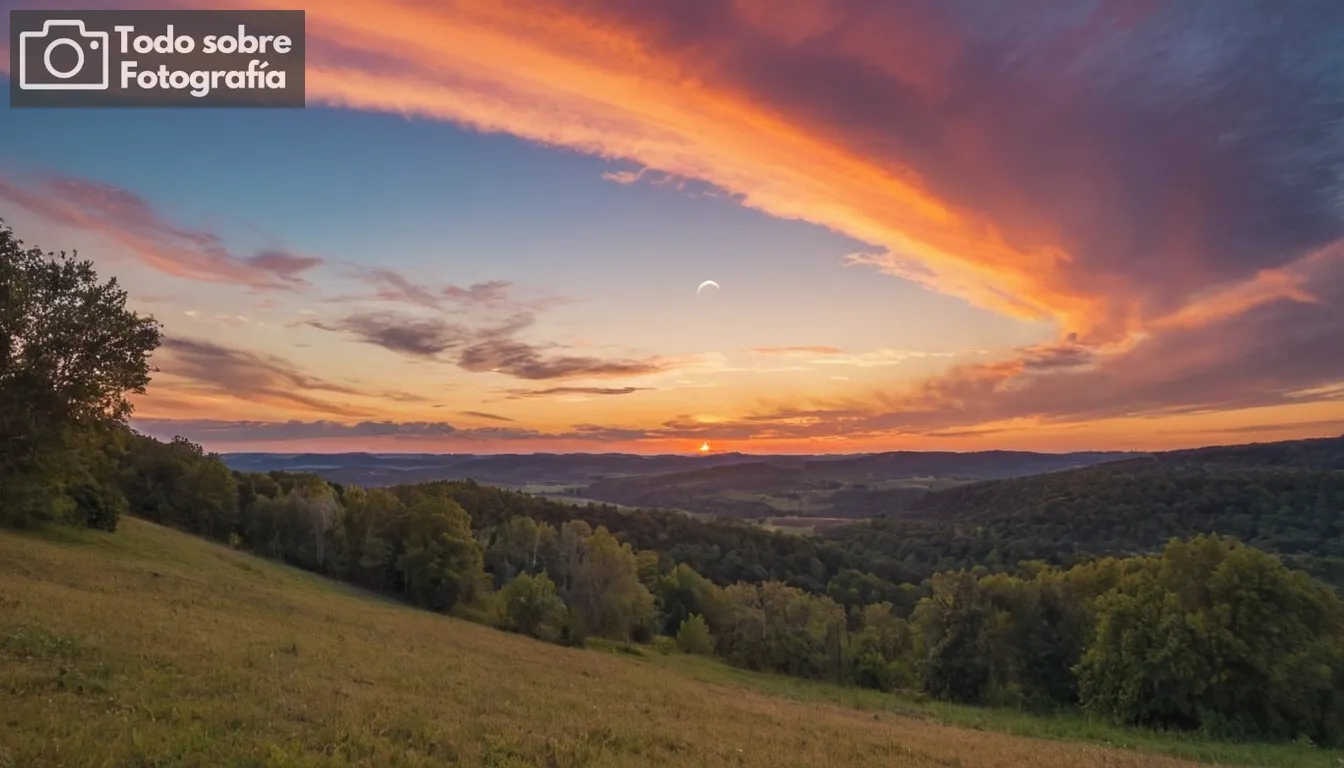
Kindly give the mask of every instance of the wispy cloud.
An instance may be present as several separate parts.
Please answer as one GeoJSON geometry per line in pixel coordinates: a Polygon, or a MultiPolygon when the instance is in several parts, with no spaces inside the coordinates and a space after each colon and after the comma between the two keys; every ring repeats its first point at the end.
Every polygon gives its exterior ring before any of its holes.
{"type": "Polygon", "coordinates": [[[558,296],[521,297],[514,295],[514,284],[507,280],[494,280],[476,283],[464,287],[452,284],[434,285],[414,279],[395,269],[383,266],[375,267],[348,265],[344,271],[347,276],[371,289],[368,293],[333,296],[325,300],[330,303],[381,302],[406,305],[445,313],[458,314],[470,310],[497,310],[508,312],[539,311],[570,303],[570,299],[558,296]]]}
{"type": "Polygon", "coordinates": [[[851,366],[864,368],[895,365],[911,359],[956,357],[957,353],[951,352],[929,352],[913,350],[881,349],[855,353],[848,353],[839,348],[830,346],[786,346],[784,347],[759,347],[749,350],[752,354],[774,357],[785,357],[795,360],[805,361],[817,365],[851,366]]]}
{"type": "Polygon", "coordinates": [[[748,350],[754,354],[776,356],[780,355],[793,356],[805,355],[809,356],[824,355],[843,355],[843,350],[839,348],[830,346],[785,346],[783,347],[758,347],[748,350]]]}
{"type": "Polygon", "coordinates": [[[347,334],[360,341],[401,354],[423,358],[433,358],[464,343],[472,333],[463,326],[449,323],[439,318],[417,318],[395,313],[368,313],[352,315],[335,321],[315,320],[306,321],[308,325],[323,330],[347,334]]]}
{"type": "Polygon", "coordinates": [[[344,333],[364,342],[401,354],[424,359],[448,359],[463,370],[480,373],[491,372],[533,381],[581,378],[610,378],[643,376],[668,371],[676,365],[675,361],[660,358],[632,359],[610,359],[568,354],[559,345],[532,343],[518,339],[516,335],[534,325],[535,315],[523,311],[493,326],[473,327],[451,323],[439,318],[418,318],[396,313],[357,314],[335,321],[310,320],[305,323],[319,329],[344,333]]]}
{"type": "Polygon", "coordinates": [[[368,406],[356,406],[347,401],[349,397],[423,403],[424,398],[411,393],[361,388],[353,385],[334,382],[305,373],[282,358],[233,348],[207,341],[169,336],[165,338],[154,360],[163,373],[177,380],[169,383],[169,388],[211,393],[239,400],[338,416],[356,416],[369,412],[368,406]]]}
{"type": "Polygon", "coordinates": [[[337,440],[357,438],[440,441],[447,439],[467,441],[494,440],[526,440],[540,438],[543,434],[531,429],[495,427],[462,429],[445,422],[423,422],[375,421],[344,422],[331,420],[266,422],[262,421],[198,419],[133,419],[132,426],[143,433],[162,439],[183,436],[206,445],[337,440]]]}
{"type": "Polygon", "coordinates": [[[95,233],[116,241],[144,265],[168,275],[193,280],[241,285],[256,289],[293,289],[310,285],[301,275],[325,263],[321,258],[269,248],[250,256],[234,255],[225,245],[221,237],[209,231],[185,228],[167,222],[144,200],[129,190],[100,182],[64,176],[46,176],[23,184],[0,177],[0,201],[23,208],[54,224],[95,233]]]}
{"type": "Polygon", "coordinates": [[[506,395],[507,399],[519,399],[542,398],[561,396],[611,396],[626,395],[641,391],[647,391],[652,388],[642,387],[585,387],[563,386],[537,390],[519,389],[507,390],[506,395]]]}
{"type": "Polygon", "coordinates": [[[466,410],[459,413],[465,416],[490,420],[505,422],[514,422],[514,419],[500,415],[480,411],[466,410]]]}
{"type": "Polygon", "coordinates": [[[536,381],[575,378],[614,378],[644,376],[669,370],[672,364],[660,358],[650,358],[642,360],[616,360],[565,354],[552,354],[541,347],[506,337],[487,337],[463,349],[457,360],[459,366],[468,371],[500,373],[523,379],[536,381]]]}
{"type": "Polygon", "coordinates": [[[508,291],[512,285],[510,281],[496,280],[476,284],[463,288],[451,285],[444,287],[441,291],[442,296],[451,301],[469,304],[497,304],[503,302],[508,296],[508,291]]]}
{"type": "Polygon", "coordinates": [[[357,279],[371,286],[375,291],[370,297],[353,297],[407,303],[429,308],[440,307],[441,297],[427,287],[416,284],[395,270],[379,267],[380,268],[361,269],[356,273],[357,279]]]}

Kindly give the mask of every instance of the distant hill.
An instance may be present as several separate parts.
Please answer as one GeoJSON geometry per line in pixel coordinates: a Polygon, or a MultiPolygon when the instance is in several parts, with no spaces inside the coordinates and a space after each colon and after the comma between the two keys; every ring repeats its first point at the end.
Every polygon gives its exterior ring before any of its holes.
{"type": "Polygon", "coordinates": [[[858,518],[892,511],[936,488],[967,481],[1013,477],[1080,467],[1141,455],[1122,452],[1048,453],[993,451],[968,453],[904,451],[874,454],[785,456],[781,455],[713,454],[709,456],[608,454],[510,454],[481,456],[465,454],[294,454],[232,453],[222,459],[237,471],[310,471],[334,482],[372,487],[445,480],[471,479],[483,483],[574,496],[632,506],[677,509],[704,514],[742,518],[813,515],[858,518]]]}
{"type": "Polygon", "coordinates": [[[829,530],[826,536],[862,558],[895,562],[924,561],[954,553],[957,562],[995,564],[1030,559],[1065,561],[1078,554],[1125,554],[1157,550],[1171,537],[1215,532],[1232,535],[1261,549],[1290,556],[1294,563],[1336,583],[1344,584],[1344,441],[1344,437],[1174,451],[1061,472],[969,484],[931,493],[891,510],[885,517],[829,530]]]}
{"type": "Polygon", "coordinates": [[[303,471],[316,473],[332,481],[373,487],[440,480],[473,479],[482,482],[509,485],[584,485],[612,476],[657,474],[766,460],[781,466],[801,463],[806,457],[779,456],[765,457],[735,453],[704,456],[669,455],[647,456],[628,454],[511,454],[489,455],[453,454],[380,454],[358,453],[312,454],[232,453],[221,457],[230,468],[240,471],[303,471]]]}
{"type": "MultiPolygon", "coordinates": [[[[1062,511],[1061,506],[1106,505],[1119,511],[1121,506],[1138,504],[1140,516],[1144,510],[1157,512],[1157,505],[1198,505],[1202,502],[1191,491],[1195,489],[1209,492],[1208,503],[1235,487],[1249,497],[1263,491],[1256,483],[1327,478],[1344,468],[1344,437],[1283,442],[1213,447],[1166,452],[1069,471],[972,484],[928,494],[901,513],[908,517],[988,521],[1062,511]]],[[[1252,500],[1263,505],[1264,497],[1252,500]]],[[[1344,505],[1335,510],[1344,515],[1344,505]]]]}
{"type": "Polygon", "coordinates": [[[804,457],[803,461],[780,465],[767,460],[664,474],[628,476],[597,481],[581,491],[584,497],[632,506],[672,508],[730,517],[806,516],[811,515],[854,518],[867,517],[898,509],[938,487],[974,480],[1014,477],[1093,465],[1140,454],[1100,452],[1061,454],[1001,451],[968,453],[938,452],[902,452],[840,457],[804,457]]]}
{"type": "Polygon", "coordinates": [[[1271,467],[1284,467],[1306,469],[1344,469],[1344,435],[1337,437],[1236,445],[1214,446],[1165,452],[1153,456],[1154,461],[1170,464],[1177,463],[1189,463],[1210,466],[1271,467]]]}

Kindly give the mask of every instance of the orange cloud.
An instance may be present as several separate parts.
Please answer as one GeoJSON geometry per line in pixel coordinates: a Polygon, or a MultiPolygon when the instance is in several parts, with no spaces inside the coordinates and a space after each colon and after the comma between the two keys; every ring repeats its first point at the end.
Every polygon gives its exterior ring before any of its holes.
{"type": "MultiPolygon", "coordinates": [[[[306,2],[309,44],[307,84],[310,103],[428,117],[637,163],[649,170],[710,182],[762,211],[832,227],[874,246],[849,261],[910,279],[1017,318],[1055,320],[1063,330],[1102,341],[1121,339],[1205,292],[1223,290],[1294,258],[1293,230],[1324,233],[1316,190],[1288,185],[1295,171],[1252,157],[1266,140],[1294,148],[1305,167],[1331,167],[1329,116],[1338,98],[1277,118],[1271,93],[1237,93],[1233,62],[1195,71],[1148,52],[1174,38],[1164,24],[1197,23],[1118,1],[1062,16],[1047,8],[1023,5],[988,18],[932,3],[873,4],[847,0],[797,0],[785,9],[761,0],[626,3],[608,0],[423,3],[417,0],[306,2]],[[1206,127],[1245,119],[1247,102],[1267,114],[1253,132],[1217,134],[1206,127]],[[1186,105],[1187,92],[1215,92],[1219,98],[1186,105]],[[1283,200],[1266,206],[1259,188],[1279,191],[1283,200]],[[1304,131],[1312,117],[1325,127],[1304,131]]],[[[295,0],[231,0],[234,7],[292,8],[295,0]]],[[[1310,65],[1277,74],[1319,84],[1310,65]]],[[[1306,43],[1292,54],[1319,69],[1315,48],[1306,43]]],[[[643,172],[613,172],[614,181],[637,182],[643,172]]]]}
{"type": "MultiPolygon", "coordinates": [[[[1108,343],[1139,332],[1200,296],[1227,290],[1300,257],[1303,246],[1338,237],[1337,190],[1292,180],[1344,160],[1331,128],[1340,107],[1331,42],[1308,36],[1290,51],[1253,48],[1273,41],[1229,39],[1225,54],[1196,69],[1161,54],[1181,32],[1202,33],[1198,18],[1162,12],[1164,3],[1106,2],[1067,14],[1029,3],[989,16],[938,3],[871,4],[857,0],[795,0],[786,8],[761,0],[665,0],[661,2],[496,0],[329,0],[307,3],[309,103],[427,117],[633,162],[651,171],[710,182],[760,210],[833,228],[874,246],[848,260],[918,282],[1014,317],[1058,322],[1062,333],[1108,343]],[[1292,57],[1271,69],[1283,82],[1261,89],[1239,76],[1238,61],[1268,56],[1292,57]],[[1309,87],[1322,98],[1298,98],[1309,87]]],[[[293,8],[295,0],[224,0],[209,7],[293,8]]],[[[1223,23],[1256,26],[1255,9],[1239,9],[1223,23]]],[[[638,181],[644,172],[620,171],[608,176],[623,183],[638,181]]]]}
{"type": "MultiPolygon", "coordinates": [[[[544,2],[497,3],[489,0],[462,0],[442,9],[407,0],[379,2],[308,2],[309,61],[307,79],[309,103],[430,117],[611,157],[625,158],[664,172],[705,180],[741,196],[743,203],[781,217],[810,220],[887,249],[882,268],[1019,317],[1061,319],[1069,327],[1090,328],[1102,296],[1079,296],[1061,272],[1069,256],[1052,245],[1011,246],[990,222],[934,196],[911,169],[894,162],[876,163],[824,133],[806,129],[756,101],[751,93],[695,76],[695,62],[653,53],[644,32],[602,15],[544,2]]],[[[795,35],[817,22],[801,12],[769,34],[795,35]]],[[[293,0],[238,0],[224,5],[291,9],[293,0]]],[[[759,22],[761,15],[743,3],[742,13],[759,22]]]]}

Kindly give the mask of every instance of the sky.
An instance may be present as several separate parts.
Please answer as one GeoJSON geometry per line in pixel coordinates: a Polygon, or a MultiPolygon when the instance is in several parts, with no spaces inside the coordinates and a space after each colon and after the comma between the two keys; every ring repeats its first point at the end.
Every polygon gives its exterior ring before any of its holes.
{"type": "Polygon", "coordinates": [[[894,450],[1145,450],[1344,434],[1344,5],[1334,0],[1096,0],[987,3],[974,0],[508,0],[52,2],[46,8],[304,8],[307,12],[307,108],[301,110],[187,109],[9,109],[0,110],[0,216],[26,244],[77,252],[128,289],[130,306],[159,320],[165,333],[147,394],[134,396],[133,427],[157,437],[185,436],[214,451],[535,452],[665,452],[840,453],[894,450]]]}

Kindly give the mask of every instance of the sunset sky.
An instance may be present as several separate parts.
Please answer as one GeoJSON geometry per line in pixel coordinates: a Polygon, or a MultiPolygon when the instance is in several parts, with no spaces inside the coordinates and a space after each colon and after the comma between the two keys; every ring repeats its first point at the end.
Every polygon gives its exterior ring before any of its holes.
{"type": "MultiPolygon", "coordinates": [[[[1344,433],[1344,4],[1334,0],[1011,1],[933,0],[337,0],[307,3],[307,110],[9,110],[0,111],[0,215],[26,243],[78,252],[127,286],[133,306],[161,320],[165,337],[148,395],[136,399],[134,426],[159,438],[182,434],[216,451],[693,452],[699,447],[760,453],[1010,449],[1151,449],[1344,433]]],[[[77,8],[301,8],[302,1],[37,4],[77,8]]]]}

